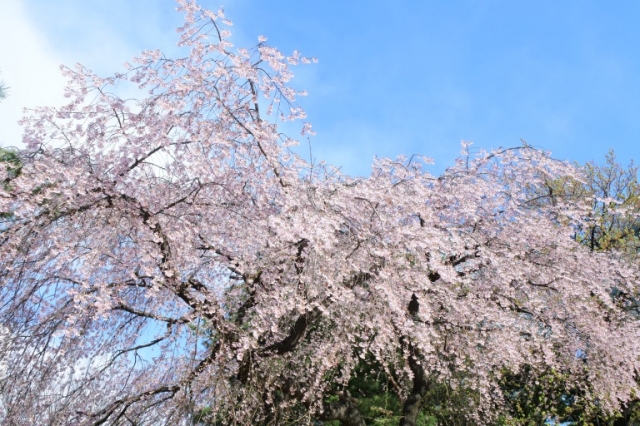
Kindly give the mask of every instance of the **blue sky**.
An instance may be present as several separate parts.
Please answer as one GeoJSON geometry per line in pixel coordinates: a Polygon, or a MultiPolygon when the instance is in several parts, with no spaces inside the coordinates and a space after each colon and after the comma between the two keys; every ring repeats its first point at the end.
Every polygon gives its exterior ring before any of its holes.
{"type": "MultiPolygon", "coordinates": [[[[295,49],[319,59],[319,64],[296,68],[295,87],[308,89],[309,95],[302,103],[318,135],[311,140],[314,154],[352,174],[367,174],[373,157],[421,153],[435,159],[434,174],[451,164],[459,152],[461,139],[473,141],[475,147],[489,148],[518,145],[522,137],[535,146],[552,151],[557,158],[581,161],[602,161],[607,150],[614,147],[621,162],[640,157],[640,28],[640,1],[471,1],[396,0],[392,2],[346,0],[229,0],[222,4],[233,23],[233,40],[239,48],[255,43],[258,35],[267,35],[269,42],[287,53],[295,49]]],[[[121,69],[121,64],[146,47],[175,52],[175,27],[182,21],[172,0],[7,0],[0,5],[0,15],[15,17],[0,32],[0,76],[12,89],[10,98],[0,104],[0,129],[12,129],[15,111],[26,105],[55,102],[61,79],[55,75],[55,64],[80,62],[104,75],[121,69]]],[[[6,130],[0,137],[0,143],[11,146],[16,130],[6,130]]],[[[220,0],[201,2],[217,10],[220,0]]]]}

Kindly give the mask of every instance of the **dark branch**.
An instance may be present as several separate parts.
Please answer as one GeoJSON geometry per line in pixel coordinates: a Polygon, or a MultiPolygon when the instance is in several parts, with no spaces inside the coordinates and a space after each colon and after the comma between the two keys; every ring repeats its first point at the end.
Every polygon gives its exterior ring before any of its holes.
{"type": "Polygon", "coordinates": [[[319,416],[319,420],[328,421],[337,420],[341,422],[343,426],[365,426],[366,424],[358,409],[348,396],[343,396],[337,401],[330,403],[323,403],[323,411],[319,416]]]}

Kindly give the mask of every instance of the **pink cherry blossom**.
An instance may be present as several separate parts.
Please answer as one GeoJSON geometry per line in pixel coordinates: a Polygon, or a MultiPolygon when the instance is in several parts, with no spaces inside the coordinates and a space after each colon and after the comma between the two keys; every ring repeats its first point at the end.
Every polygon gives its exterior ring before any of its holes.
{"type": "MultiPolygon", "coordinates": [[[[301,120],[306,114],[295,102],[300,92],[290,86],[292,64],[310,62],[297,52],[287,57],[261,38],[254,49],[233,49],[223,12],[213,13],[188,0],[178,1],[185,18],[179,42],[190,50],[186,57],[171,60],[158,51],[144,51],[123,73],[104,79],[81,66],[63,71],[69,79],[67,106],[34,110],[23,118],[25,150],[18,153],[23,167],[18,175],[4,162],[0,190],[0,419],[12,425],[87,424],[191,425],[202,413],[225,424],[286,424],[295,411],[317,419],[346,421],[347,397],[328,405],[327,396],[347,384],[361,360],[372,359],[381,366],[404,402],[404,425],[415,424],[414,409],[431,380],[453,380],[464,372],[467,386],[483,396],[473,408],[477,423],[490,423],[505,405],[496,387],[503,371],[517,371],[524,366],[568,372],[584,395],[612,412],[639,394],[640,334],[638,320],[611,291],[637,296],[640,270],[613,254],[591,252],[572,239],[589,212],[570,198],[541,204],[538,188],[558,177],[582,178],[576,169],[526,145],[470,155],[464,142],[463,156],[439,178],[424,171],[428,158],[377,159],[368,178],[352,178],[328,166],[307,163],[288,148],[295,142],[282,137],[276,123],[283,110],[287,120],[301,120]],[[143,95],[134,101],[117,97],[119,83],[135,83],[143,95]]],[[[302,134],[313,134],[310,123],[301,124],[302,134]]]]}

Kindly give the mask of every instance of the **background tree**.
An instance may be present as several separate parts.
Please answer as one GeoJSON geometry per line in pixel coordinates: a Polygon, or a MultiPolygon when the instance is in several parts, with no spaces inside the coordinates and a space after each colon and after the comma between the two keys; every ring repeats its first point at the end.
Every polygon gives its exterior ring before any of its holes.
{"type": "Polygon", "coordinates": [[[588,206],[583,222],[576,230],[574,239],[594,251],[611,252],[636,262],[640,245],[640,185],[638,181],[638,168],[632,161],[626,168],[616,161],[615,153],[611,150],[605,157],[605,163],[601,165],[594,162],[576,166],[582,174],[578,179],[566,176],[554,179],[539,187],[531,186],[532,197],[531,206],[536,208],[549,203],[554,204],[560,200],[588,206]]]}
{"type": "Polygon", "coordinates": [[[577,240],[586,245],[592,250],[617,252],[633,261],[638,259],[640,247],[640,185],[638,181],[638,167],[631,162],[626,169],[617,162],[613,150],[607,154],[605,163],[602,167],[594,163],[587,163],[583,168],[585,175],[585,190],[591,201],[593,213],[589,217],[590,221],[583,231],[577,235],[577,240]]]}
{"type": "Polygon", "coordinates": [[[557,371],[586,401],[596,401],[606,414],[631,401],[639,389],[636,377],[640,360],[627,354],[640,353],[639,321],[611,297],[611,288],[635,295],[640,277],[638,267],[606,252],[595,252],[571,240],[589,209],[566,198],[532,208],[532,188],[562,177],[581,178],[576,168],[526,146],[468,155],[437,179],[422,170],[426,159],[380,159],[369,178],[354,178],[305,162],[289,149],[296,143],[278,132],[279,121],[305,118],[295,99],[301,93],[289,87],[291,65],[309,61],[296,52],[287,57],[260,39],[254,50],[232,48],[223,13],[201,9],[194,1],[180,0],[186,19],[179,43],[189,50],[184,58],[169,59],[157,51],[145,51],[126,72],[103,79],[80,66],[68,71],[70,104],[59,108],[41,108],[24,118],[26,149],[16,154],[20,165],[5,160],[0,210],[7,213],[0,224],[0,312],[5,337],[0,347],[2,420],[9,424],[257,424],[268,425],[325,421],[362,426],[367,412],[350,388],[365,371],[381,371],[397,396],[387,421],[411,426],[429,421],[423,410],[438,389],[469,393],[466,421],[478,424],[493,423],[508,407],[500,385],[506,373],[557,371]],[[113,91],[127,82],[137,83],[142,95],[136,101],[120,99],[113,91]]]}
{"type": "Polygon", "coordinates": [[[0,81],[0,100],[5,99],[8,93],[8,91],[9,87],[6,85],[4,81],[0,81]]]}

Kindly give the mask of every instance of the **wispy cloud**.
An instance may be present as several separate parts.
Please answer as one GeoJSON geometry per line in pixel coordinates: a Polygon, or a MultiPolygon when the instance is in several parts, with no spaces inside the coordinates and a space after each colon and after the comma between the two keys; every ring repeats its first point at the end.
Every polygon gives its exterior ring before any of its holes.
{"type": "Polygon", "coordinates": [[[164,52],[173,48],[177,39],[173,30],[180,22],[181,17],[174,12],[175,4],[169,1],[164,7],[159,7],[149,0],[142,0],[135,2],[116,0],[109,2],[79,2],[71,0],[62,0],[54,2],[37,0],[13,0],[0,3],[0,15],[8,17],[0,28],[0,79],[10,87],[8,97],[0,103],[0,146],[22,146],[22,131],[17,122],[22,117],[24,108],[33,108],[39,106],[56,106],[64,103],[63,90],[65,81],[60,72],[60,65],[72,66],[76,63],[81,63],[102,75],[124,70],[121,65],[145,49],[161,48],[164,52]]]}
{"type": "Polygon", "coordinates": [[[21,116],[23,108],[31,108],[41,105],[51,105],[60,104],[63,100],[63,86],[64,80],[59,71],[60,60],[48,45],[46,41],[29,20],[26,14],[23,0],[4,2],[0,7],[0,14],[11,18],[4,19],[0,29],[0,37],[3,41],[0,45],[0,70],[2,77],[9,89],[7,98],[0,102],[0,144],[4,146],[20,146],[22,132],[17,123],[21,116]]]}

